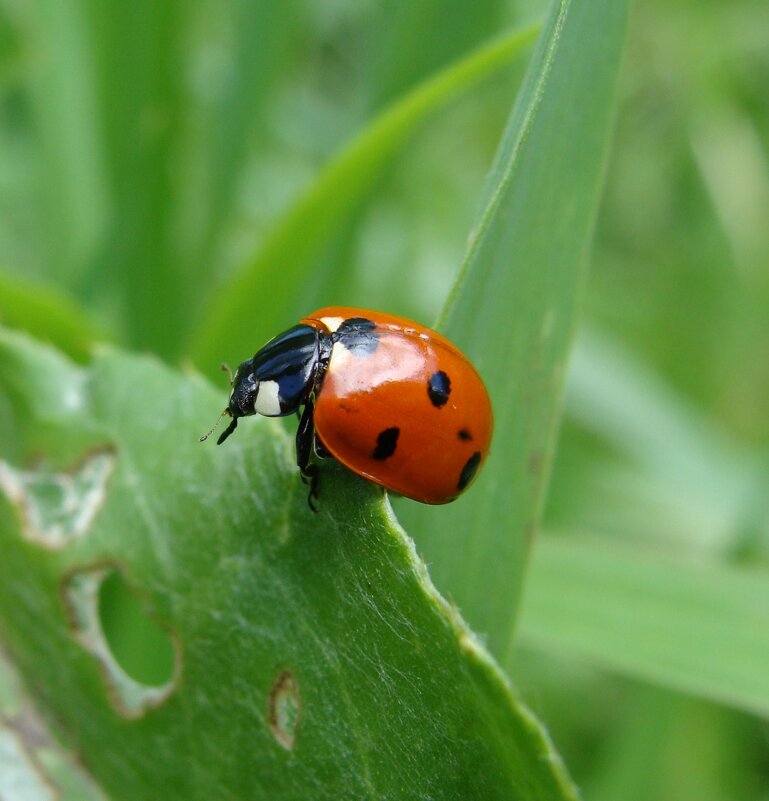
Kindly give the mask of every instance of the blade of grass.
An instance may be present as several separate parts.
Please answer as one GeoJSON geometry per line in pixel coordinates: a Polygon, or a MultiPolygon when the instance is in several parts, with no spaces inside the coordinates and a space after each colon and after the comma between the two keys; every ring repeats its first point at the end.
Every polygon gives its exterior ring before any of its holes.
{"type": "Polygon", "coordinates": [[[80,280],[103,232],[108,188],[97,114],[97,86],[93,67],[88,15],[82,3],[39,2],[18,5],[14,10],[21,38],[20,50],[24,52],[22,67],[35,123],[36,138],[41,148],[41,178],[39,188],[44,227],[40,234],[47,241],[49,257],[46,265],[49,275],[71,288],[80,280]]]}
{"type": "MultiPolygon", "coordinates": [[[[578,336],[567,380],[566,409],[569,418],[596,435],[634,466],[633,479],[625,484],[630,492],[641,475],[658,498],[671,508],[680,510],[676,538],[680,543],[682,535],[701,552],[747,554],[766,548],[766,522],[769,518],[769,503],[766,492],[767,456],[758,449],[753,451],[718,428],[717,424],[679,394],[631,351],[602,331],[584,330],[578,336]]],[[[611,480],[602,475],[597,482],[604,485],[585,499],[585,506],[598,504],[602,510],[609,508],[613,500],[601,498],[601,492],[613,492],[618,486],[616,469],[611,480]]],[[[613,530],[625,529],[625,512],[633,513],[626,505],[614,513],[613,530]]],[[[649,519],[641,536],[663,537],[661,525],[653,529],[655,520],[649,519]]],[[[660,514],[656,511],[647,513],[647,517],[660,514]]]]}
{"type": "Polygon", "coordinates": [[[469,15],[466,0],[420,0],[419,4],[407,0],[398,0],[378,7],[378,33],[367,56],[368,62],[369,84],[374,88],[370,101],[375,107],[395,99],[413,86],[417,80],[437,71],[494,35],[500,28],[503,6],[501,0],[476,0],[469,15]],[[430,31],[430,47],[425,47],[425,31],[430,31]],[[397,52],[397,59],[391,56],[397,52]]]}
{"type": "Polygon", "coordinates": [[[609,737],[603,742],[597,768],[583,786],[584,797],[596,801],[643,801],[666,798],[681,801],[717,801],[723,797],[748,798],[752,794],[722,790],[732,784],[734,767],[738,765],[742,742],[728,721],[734,718],[727,711],[702,701],[654,687],[634,687],[618,705],[624,707],[609,737]],[[675,764],[677,769],[670,771],[669,764],[675,764]]]}
{"type": "Polygon", "coordinates": [[[340,228],[378,174],[417,127],[429,114],[517,56],[536,34],[538,25],[508,35],[488,44],[424,82],[380,114],[366,129],[343,148],[321,172],[311,187],[294,204],[267,237],[257,254],[217,295],[190,348],[192,359],[206,372],[213,374],[226,354],[247,350],[280,331],[298,310],[291,308],[302,277],[312,266],[312,261],[340,228]],[[254,313],[256,303],[260,313],[254,313]]]}
{"type": "MultiPolygon", "coordinates": [[[[247,3],[224,3],[212,21],[228,31],[228,35],[220,34],[215,46],[228,53],[227,68],[200,80],[205,87],[206,102],[190,103],[195,122],[190,126],[195,132],[195,143],[189,156],[189,169],[182,179],[188,182],[188,196],[193,199],[185,228],[186,250],[191,254],[186,264],[186,278],[189,285],[209,286],[217,247],[223,230],[229,224],[243,173],[249,143],[260,135],[275,87],[283,77],[292,53],[296,51],[294,39],[298,7],[292,3],[276,3],[271,0],[252,0],[247,3]]],[[[211,27],[211,8],[205,8],[200,26],[211,27]]],[[[195,293],[196,310],[201,310],[204,297],[195,293]]]]}
{"type": "Polygon", "coordinates": [[[753,466],[746,453],[691,404],[687,403],[626,348],[601,332],[584,330],[577,340],[567,382],[566,405],[570,417],[599,435],[629,459],[677,489],[684,499],[704,506],[719,517],[735,517],[744,498],[744,486],[753,466]]]}
{"type": "Polygon", "coordinates": [[[188,297],[192,291],[175,249],[178,197],[175,173],[184,124],[183,111],[187,89],[185,81],[185,37],[187,33],[185,5],[178,0],[157,3],[150,0],[139,0],[129,3],[97,2],[86,4],[94,73],[99,77],[98,123],[109,172],[110,214],[99,252],[88,262],[89,270],[77,286],[84,300],[111,306],[117,297],[127,339],[133,347],[149,349],[171,359],[179,352],[181,329],[186,328],[188,297]]]}
{"type": "Polygon", "coordinates": [[[489,388],[495,412],[495,436],[487,466],[473,490],[449,508],[431,509],[403,504],[399,512],[428,557],[437,585],[450,592],[473,625],[487,634],[492,651],[504,656],[512,644],[514,621],[531,538],[538,524],[559,416],[562,380],[601,189],[614,105],[615,87],[624,40],[628,1],[605,0],[584,2],[555,2],[531,62],[488,183],[486,201],[460,274],[439,325],[472,357],[489,388]]]}
{"type": "Polygon", "coordinates": [[[4,326],[26,331],[41,340],[47,341],[79,361],[85,361],[90,354],[92,344],[96,341],[104,341],[110,338],[105,331],[90,318],[85,310],[77,306],[72,300],[50,287],[31,283],[0,273],[0,321],[4,326]]]}
{"type": "Polygon", "coordinates": [[[769,575],[767,571],[719,564],[693,564],[669,559],[629,546],[620,547],[592,537],[542,537],[534,550],[520,624],[521,642],[551,651],[578,655],[605,667],[653,683],[719,701],[755,714],[769,716],[769,575]]]}

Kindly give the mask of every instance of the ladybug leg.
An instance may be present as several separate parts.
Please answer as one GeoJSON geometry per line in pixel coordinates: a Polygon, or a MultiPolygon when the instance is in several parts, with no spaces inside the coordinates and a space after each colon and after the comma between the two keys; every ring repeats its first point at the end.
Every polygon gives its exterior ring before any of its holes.
{"type": "Polygon", "coordinates": [[[310,461],[313,448],[313,441],[315,436],[313,422],[313,407],[308,402],[305,406],[300,418],[296,435],[296,447],[297,465],[302,473],[303,478],[307,477],[307,471],[310,466],[310,461]]]}
{"type": "Polygon", "coordinates": [[[297,462],[303,482],[309,485],[308,504],[313,512],[317,512],[315,501],[318,496],[318,466],[311,463],[311,456],[314,448],[315,436],[313,421],[313,405],[307,402],[302,413],[296,435],[296,446],[297,462]]]}
{"type": "Polygon", "coordinates": [[[313,446],[316,456],[322,459],[327,459],[332,457],[331,453],[319,437],[315,433],[313,446]]]}

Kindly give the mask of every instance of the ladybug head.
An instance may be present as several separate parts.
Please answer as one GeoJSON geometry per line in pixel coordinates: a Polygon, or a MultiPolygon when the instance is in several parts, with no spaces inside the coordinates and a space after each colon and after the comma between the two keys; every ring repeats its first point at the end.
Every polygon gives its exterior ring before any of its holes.
{"type": "MultiPolygon", "coordinates": [[[[200,438],[201,442],[206,440],[218,426],[223,416],[229,416],[233,419],[217,440],[217,444],[222,444],[233,432],[237,426],[239,417],[252,415],[256,413],[255,402],[258,391],[259,383],[254,376],[250,360],[240,365],[230,381],[232,388],[228,404],[221,414],[216,423],[208,433],[200,438]]],[[[229,372],[229,368],[223,367],[229,372]]]]}
{"type": "Polygon", "coordinates": [[[232,387],[227,409],[227,413],[235,420],[239,417],[252,415],[256,414],[255,402],[259,387],[259,383],[254,374],[252,364],[250,360],[241,364],[236,371],[231,383],[232,387]]]}

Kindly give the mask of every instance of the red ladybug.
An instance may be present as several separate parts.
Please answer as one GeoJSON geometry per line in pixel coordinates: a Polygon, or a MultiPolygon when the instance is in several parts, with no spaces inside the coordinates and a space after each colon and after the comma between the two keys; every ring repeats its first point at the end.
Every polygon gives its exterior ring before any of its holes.
{"type": "Polygon", "coordinates": [[[296,438],[297,462],[303,477],[311,482],[310,505],[317,494],[318,467],[311,463],[311,455],[332,456],[354,472],[394,492],[427,504],[440,504],[452,501],[470,485],[487,457],[493,426],[493,415],[487,391],[469,360],[442,335],[407,319],[380,312],[348,307],[329,307],[318,310],[273,339],[235,371],[229,403],[223,414],[233,418],[218,440],[219,445],[236,429],[238,418],[255,414],[276,417],[302,412],[296,438]]]}

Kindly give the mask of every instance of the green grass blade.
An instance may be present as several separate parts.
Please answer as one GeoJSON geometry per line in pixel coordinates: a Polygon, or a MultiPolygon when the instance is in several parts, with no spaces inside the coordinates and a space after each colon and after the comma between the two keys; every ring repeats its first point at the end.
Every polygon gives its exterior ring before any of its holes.
{"type": "Polygon", "coordinates": [[[83,362],[87,359],[94,341],[103,341],[109,338],[104,330],[88,317],[88,313],[71,300],[51,287],[31,283],[0,273],[0,324],[28,332],[35,337],[49,342],[73,358],[83,362]]]}
{"type": "Polygon", "coordinates": [[[521,642],[559,653],[577,655],[609,669],[667,687],[712,699],[757,714],[769,717],[769,573],[765,570],[719,564],[694,564],[662,557],[631,546],[611,546],[606,540],[574,535],[542,538],[535,547],[520,622],[521,642]]]}
{"type": "Polygon", "coordinates": [[[375,108],[398,97],[407,91],[421,78],[437,71],[481,44],[499,30],[505,9],[503,0],[475,0],[470,14],[465,0],[420,0],[419,4],[406,0],[396,0],[376,7],[377,32],[366,55],[367,84],[372,88],[371,102],[375,108]],[[430,46],[425,48],[425,36],[429,32],[430,46]]]}
{"type": "Polygon", "coordinates": [[[222,405],[219,393],[197,377],[181,376],[154,360],[102,348],[91,367],[81,368],[21,335],[0,332],[0,564],[0,635],[41,708],[111,798],[156,801],[161,786],[165,800],[403,798],[563,801],[577,796],[543,730],[519,701],[488,652],[434,588],[409,539],[397,525],[380,490],[336,465],[323,466],[319,513],[311,513],[294,461],[291,439],[275,420],[251,420],[223,448],[197,438],[222,405]],[[124,638],[110,636],[101,602],[109,572],[119,575],[147,618],[170,637],[177,657],[164,682],[133,678],[112,643],[124,638]],[[51,404],[51,385],[66,402],[51,404]]]}
{"type": "MultiPolygon", "coordinates": [[[[179,204],[177,172],[185,121],[183,112],[188,91],[185,59],[186,5],[179,0],[158,3],[148,0],[120,3],[98,1],[86,4],[90,68],[99,79],[97,108],[100,150],[107,166],[108,218],[101,234],[99,251],[87,262],[88,270],[77,286],[86,302],[113,308],[117,299],[119,320],[132,347],[151,350],[171,359],[177,355],[188,317],[182,312],[199,289],[188,283],[176,246],[179,204]]],[[[48,3],[68,8],[70,4],[48,3]]],[[[63,112],[76,117],[69,108],[63,112]]]]}
{"type": "Polygon", "coordinates": [[[81,278],[103,234],[108,196],[108,184],[98,116],[97,77],[92,67],[92,42],[89,36],[89,21],[85,2],[44,2],[23,3],[14,19],[18,25],[21,59],[18,76],[27,93],[35,128],[34,140],[39,146],[40,169],[39,194],[41,213],[41,230],[37,233],[47,244],[44,267],[49,277],[59,279],[70,291],[81,278]]]}
{"type": "Polygon", "coordinates": [[[601,188],[614,104],[615,87],[623,47],[628,1],[566,2],[554,3],[503,140],[489,183],[486,203],[471,241],[468,255],[440,325],[471,356],[488,385],[495,410],[496,431],[491,454],[484,473],[468,495],[446,509],[402,508],[401,513],[430,561],[437,585],[450,592],[474,626],[488,635],[492,651],[503,655],[510,646],[529,544],[538,523],[559,416],[562,379],[601,188]]]}
{"type": "Polygon", "coordinates": [[[379,173],[420,123],[439,107],[448,102],[489,74],[509,63],[534,37],[538,28],[534,27],[510,34],[485,46],[421,84],[382,113],[329,163],[306,193],[300,197],[267,237],[258,253],[214,299],[209,315],[200,327],[190,351],[195,363],[207,372],[216,370],[223,357],[250,350],[282,329],[301,310],[295,308],[298,286],[324,245],[331,241],[368,190],[379,173]]]}
{"type": "Polygon", "coordinates": [[[596,330],[583,330],[577,339],[567,381],[566,410],[569,420],[592,434],[622,460],[623,465],[583,452],[579,469],[561,472],[561,494],[552,500],[567,508],[556,514],[554,527],[576,527],[654,542],[711,555],[765,553],[767,548],[765,532],[769,506],[766,490],[767,454],[730,436],[719,423],[676,390],[640,358],[614,338],[596,330]]]}
{"type": "Polygon", "coordinates": [[[225,1],[213,16],[211,7],[203,11],[205,24],[218,30],[208,47],[219,48],[228,55],[227,67],[220,75],[208,73],[200,79],[206,99],[188,103],[193,141],[186,156],[185,200],[190,199],[184,227],[187,282],[199,288],[193,293],[196,312],[204,308],[223,235],[237,215],[237,198],[248,163],[249,145],[264,138],[264,125],[276,88],[281,83],[297,49],[295,28],[298,6],[293,3],[276,3],[271,0],[252,0],[246,3],[225,1]],[[221,27],[230,31],[230,36],[222,35],[221,27]]]}
{"type": "Polygon", "coordinates": [[[685,502],[702,505],[705,512],[723,519],[738,513],[748,475],[754,467],[746,450],[726,435],[701,411],[676,394],[662,379],[619,343],[596,331],[582,331],[577,341],[568,379],[566,402],[570,418],[594,432],[625,457],[677,491],[685,502]]]}

